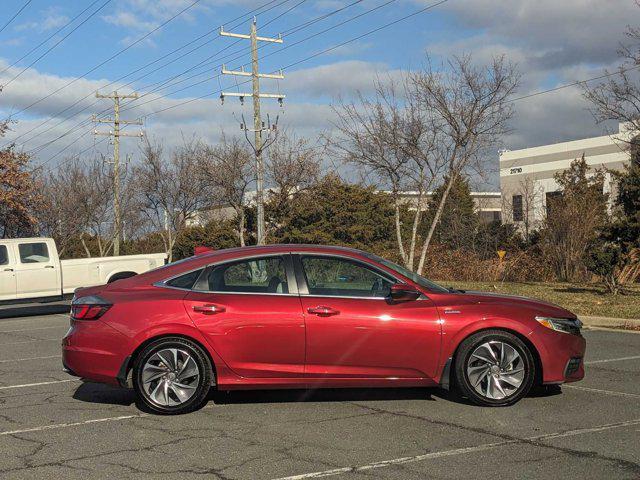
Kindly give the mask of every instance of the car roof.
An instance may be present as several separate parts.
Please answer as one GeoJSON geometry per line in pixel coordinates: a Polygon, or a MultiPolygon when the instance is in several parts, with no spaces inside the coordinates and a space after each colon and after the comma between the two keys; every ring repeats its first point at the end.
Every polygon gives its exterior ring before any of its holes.
{"type": "Polygon", "coordinates": [[[339,246],[332,246],[305,244],[271,244],[273,245],[239,247],[217,250],[186,258],[130,278],[114,282],[114,288],[123,287],[129,287],[135,285],[145,285],[164,280],[173,276],[203,267],[213,263],[256,256],[283,253],[324,253],[343,254],[350,257],[371,258],[366,252],[354,248],[339,246]]]}
{"type": "Polygon", "coordinates": [[[255,255],[272,253],[293,252],[291,253],[302,252],[334,252],[349,253],[359,255],[369,255],[365,252],[355,248],[333,245],[296,244],[272,244],[270,245],[237,247],[212,251],[196,256],[199,258],[215,258],[222,255],[227,256],[233,256],[234,253],[247,253],[250,255],[255,255]]]}

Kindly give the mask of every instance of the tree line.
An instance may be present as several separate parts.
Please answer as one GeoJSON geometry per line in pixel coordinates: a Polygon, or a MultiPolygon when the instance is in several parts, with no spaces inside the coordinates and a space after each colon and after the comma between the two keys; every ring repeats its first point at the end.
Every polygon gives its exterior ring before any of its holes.
{"type": "MultiPolygon", "coordinates": [[[[483,66],[466,54],[436,65],[428,58],[424,68],[398,79],[377,79],[374,95],[336,103],[333,134],[321,137],[321,148],[291,132],[281,132],[267,154],[266,172],[268,188],[266,209],[268,242],[339,244],[369,250],[397,261],[412,270],[442,279],[477,280],[584,280],[595,273],[616,293],[621,282],[634,280],[639,276],[638,189],[638,156],[630,145],[632,161],[627,171],[617,174],[620,187],[615,199],[608,199],[602,188],[603,172],[588,172],[584,159],[577,159],[569,170],[556,176],[563,196],[549,210],[543,225],[532,228],[507,222],[482,222],[470,194],[469,180],[486,174],[486,159],[493,157],[508,131],[513,111],[512,99],[521,78],[515,66],[500,56],[483,66]],[[497,259],[497,250],[508,251],[504,261],[497,259]],[[350,173],[347,178],[340,178],[338,165],[350,173]],[[412,191],[410,199],[402,193],[412,191]]],[[[196,244],[220,248],[255,244],[255,210],[248,196],[255,183],[255,160],[245,140],[223,134],[216,145],[194,138],[171,150],[158,141],[146,140],[135,163],[129,164],[121,176],[122,253],[165,251],[172,261],[192,254],[196,244]]],[[[102,158],[65,160],[62,166],[46,172],[32,167],[29,157],[10,146],[0,152],[0,171],[2,175],[0,236],[48,235],[56,239],[62,257],[110,255],[114,240],[112,171],[102,158]]],[[[603,117],[616,115],[612,106],[621,106],[618,88],[612,80],[585,93],[603,117]]],[[[0,126],[0,136],[9,128],[7,123],[0,126]]]]}

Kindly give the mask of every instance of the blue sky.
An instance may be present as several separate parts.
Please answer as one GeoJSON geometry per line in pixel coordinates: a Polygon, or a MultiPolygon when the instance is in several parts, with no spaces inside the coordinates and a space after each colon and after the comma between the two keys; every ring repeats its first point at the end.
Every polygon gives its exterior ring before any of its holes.
{"type": "MultiPolygon", "coordinates": [[[[83,26],[37,64],[36,68],[40,71],[61,76],[79,76],[121,48],[128,45],[190,4],[194,0],[181,0],[158,2],[113,0],[83,26]],[[153,3],[171,5],[154,12],[144,6],[153,3]]],[[[209,2],[203,0],[144,41],[91,74],[92,79],[116,78],[212,30],[216,30],[185,50],[205,44],[170,66],[145,78],[138,87],[183,71],[232,43],[234,39],[220,38],[217,32],[219,26],[268,2],[209,2]]],[[[433,42],[459,38],[450,25],[450,15],[445,11],[435,8],[428,13],[424,13],[381,32],[300,65],[297,70],[349,58],[384,63],[392,68],[406,68],[423,61],[424,46],[433,42]]],[[[0,37],[3,58],[10,61],[16,60],[89,5],[91,1],[34,0],[0,37]]],[[[387,5],[331,31],[265,59],[262,66],[266,70],[272,70],[349,39],[378,26],[415,11],[419,8],[414,2],[394,1],[387,5]]],[[[258,26],[272,22],[259,31],[261,35],[274,36],[353,2],[307,0],[299,5],[300,0],[278,1],[258,12],[258,26]],[[297,5],[289,14],[284,12],[297,5]]],[[[285,46],[388,2],[365,0],[337,14],[286,37],[285,46]]],[[[250,21],[246,18],[227,25],[227,29],[247,34],[250,21]]],[[[211,84],[192,88],[180,96],[200,94],[219,86],[217,80],[211,84]]],[[[3,12],[12,12],[24,4],[24,0],[7,0],[3,12]]],[[[278,47],[264,46],[264,53],[270,53],[278,47]]],[[[233,52],[244,46],[248,51],[248,41],[229,51],[233,52]]],[[[243,62],[239,59],[228,64],[239,67],[243,62]]],[[[232,55],[230,60],[241,55],[232,55]]],[[[104,4],[102,0],[95,7],[104,4]]]]}
{"type": "MultiPolygon", "coordinates": [[[[344,10],[285,37],[285,45],[263,45],[261,71],[274,71],[436,2],[419,0],[385,0],[365,0],[348,7],[354,0],[296,0],[256,1],[202,0],[154,33],[86,76],[87,72],[192,4],[193,0],[103,0],[33,0],[0,35],[0,83],[5,84],[93,12],[97,13],[31,68],[6,86],[0,97],[0,114],[13,114],[17,122],[5,141],[16,139],[19,148],[35,153],[38,162],[56,164],[66,156],[90,148],[94,140],[86,118],[110,106],[106,101],[97,102],[92,92],[99,89],[114,90],[110,83],[202,35],[201,39],[158,63],[116,83],[122,91],[150,92],[156,84],[192,68],[190,72],[171,81],[176,84],[153,92],[123,109],[123,117],[144,117],[147,134],[172,145],[194,135],[214,142],[222,129],[235,134],[239,115],[250,110],[230,98],[223,107],[215,96],[198,100],[221,89],[236,91],[235,78],[218,78],[220,62],[234,69],[250,60],[247,40],[233,46],[234,39],[217,35],[219,25],[240,33],[248,33],[251,10],[266,4],[257,14],[261,35],[271,36],[291,30],[315,18],[347,6],[344,10]],[[7,68],[89,6],[84,15],[18,64],[7,68]],[[278,50],[376,7],[381,8],[286,50],[278,50]],[[130,86],[124,84],[144,75],[130,86]],[[60,111],[79,102],[61,115],[60,111]],[[227,21],[244,16],[232,24],[227,21]]],[[[284,113],[275,105],[264,105],[267,112],[281,115],[282,125],[310,139],[331,128],[331,103],[358,90],[369,93],[376,75],[393,77],[422,65],[427,51],[435,60],[453,54],[472,53],[479,63],[495,55],[504,54],[519,65],[523,75],[521,95],[594,75],[617,64],[616,51],[628,22],[640,13],[633,0],[568,0],[561,2],[546,0],[451,0],[400,23],[286,70],[283,82],[264,81],[262,90],[287,93],[284,113]]],[[[504,139],[508,149],[589,136],[604,131],[592,121],[577,87],[517,103],[513,134],[504,139]]],[[[0,25],[25,4],[27,0],[4,0],[0,25]]],[[[88,151],[108,153],[108,144],[88,151]]],[[[124,147],[135,154],[136,146],[124,147]]]]}

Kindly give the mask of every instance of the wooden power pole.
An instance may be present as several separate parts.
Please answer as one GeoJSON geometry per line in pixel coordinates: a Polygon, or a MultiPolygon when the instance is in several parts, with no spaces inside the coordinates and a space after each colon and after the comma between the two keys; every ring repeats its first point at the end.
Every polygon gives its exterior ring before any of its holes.
{"type": "Polygon", "coordinates": [[[120,240],[122,232],[121,223],[120,194],[120,137],[142,137],[143,133],[141,132],[134,134],[123,132],[121,126],[132,125],[142,125],[141,120],[129,121],[120,119],[120,101],[124,99],[135,99],[139,98],[138,93],[128,94],[119,94],[116,90],[113,93],[104,95],[96,92],[96,98],[103,98],[112,99],[114,103],[114,118],[99,119],[94,115],[93,122],[113,124],[113,129],[105,132],[94,130],[94,135],[104,135],[112,138],[114,147],[113,162],[113,172],[114,176],[113,180],[114,208],[114,233],[113,254],[117,256],[120,252],[120,240]]]}
{"type": "Polygon", "coordinates": [[[242,104],[246,97],[252,97],[254,114],[253,129],[248,129],[244,121],[241,126],[246,136],[249,131],[254,131],[254,141],[251,145],[254,151],[256,159],[256,184],[257,190],[256,194],[257,214],[257,245],[263,245],[265,241],[264,196],[264,165],[262,155],[264,150],[271,142],[267,138],[265,142],[262,135],[265,130],[270,134],[277,126],[265,126],[261,118],[261,105],[260,100],[264,98],[277,99],[281,105],[286,95],[260,93],[260,78],[277,79],[285,79],[281,71],[276,74],[259,74],[258,49],[258,42],[284,43],[281,37],[273,38],[261,37],[257,35],[257,22],[254,17],[249,35],[232,33],[224,31],[224,27],[220,27],[220,35],[250,40],[251,44],[252,62],[251,72],[244,71],[244,66],[240,71],[227,70],[223,64],[222,70],[223,74],[252,77],[252,93],[228,93],[222,92],[220,97],[223,102],[226,96],[232,96],[239,97],[242,104]]]}

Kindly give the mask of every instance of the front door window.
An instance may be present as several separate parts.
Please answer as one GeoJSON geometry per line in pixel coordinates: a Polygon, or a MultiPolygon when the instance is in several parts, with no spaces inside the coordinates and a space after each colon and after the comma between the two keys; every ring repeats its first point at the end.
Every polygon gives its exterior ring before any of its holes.
{"type": "Polygon", "coordinates": [[[310,295],[319,296],[360,297],[385,297],[389,295],[391,285],[395,282],[389,277],[358,262],[343,258],[314,256],[303,256],[301,260],[307,283],[308,290],[310,295]]]}

